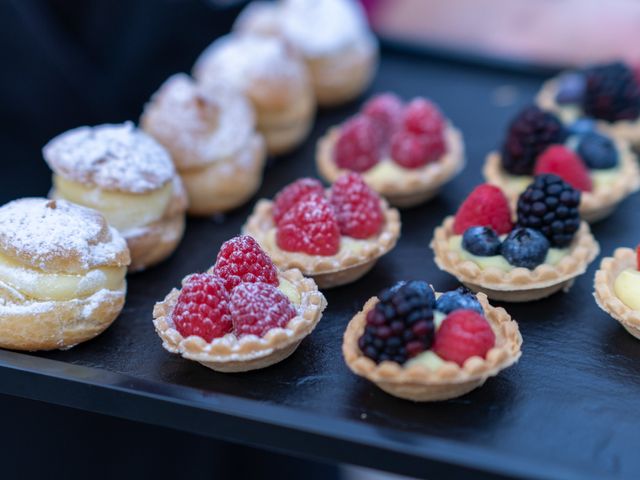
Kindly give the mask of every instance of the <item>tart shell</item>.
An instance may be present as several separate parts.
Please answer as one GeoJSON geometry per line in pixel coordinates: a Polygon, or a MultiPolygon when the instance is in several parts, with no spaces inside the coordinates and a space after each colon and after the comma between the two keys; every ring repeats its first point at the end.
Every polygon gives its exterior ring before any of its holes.
{"type": "Polygon", "coordinates": [[[282,277],[293,284],[301,297],[301,303],[298,307],[298,315],[290,320],[286,328],[273,328],[263,337],[248,335],[238,339],[232,333],[208,342],[197,336],[183,337],[176,329],[171,316],[180,292],[174,288],[162,302],[156,303],[153,313],[155,329],[163,342],[163,347],[171,353],[176,353],[187,359],[196,361],[213,370],[221,372],[241,372],[268,367],[286,358],[293,353],[303,339],[311,333],[321,318],[326,304],[325,298],[311,279],[305,278],[299,270],[293,269],[279,273],[282,277]]]}
{"type": "Polygon", "coordinates": [[[461,396],[482,385],[489,377],[497,375],[501,370],[517,362],[521,354],[522,338],[517,324],[504,309],[491,306],[488,302],[486,295],[479,293],[477,297],[483,307],[487,320],[491,325],[496,336],[496,345],[488,352],[485,359],[475,356],[467,360],[462,367],[453,362],[446,361],[437,370],[431,370],[421,365],[414,365],[403,367],[396,363],[387,361],[377,364],[362,353],[358,346],[358,340],[363,333],[366,325],[366,315],[378,302],[377,296],[369,299],[360,312],[355,315],[349,323],[344,335],[342,350],[346,364],[354,373],[371,381],[384,391],[397,397],[418,402],[445,400],[461,396]]]}

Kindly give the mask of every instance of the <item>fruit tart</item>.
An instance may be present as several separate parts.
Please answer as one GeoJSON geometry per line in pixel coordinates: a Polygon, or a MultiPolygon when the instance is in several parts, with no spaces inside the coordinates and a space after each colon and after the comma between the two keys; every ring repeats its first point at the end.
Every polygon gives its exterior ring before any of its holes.
{"type": "Polygon", "coordinates": [[[553,111],[566,123],[570,124],[581,118],[586,117],[596,120],[599,126],[616,137],[627,140],[636,147],[640,145],[640,71],[620,61],[606,64],[595,65],[582,69],[562,73],[561,75],[546,82],[538,93],[536,101],[542,108],[553,111]]]}
{"type": "Polygon", "coordinates": [[[349,171],[359,172],[368,184],[392,204],[399,207],[407,207],[423,203],[438,193],[441,187],[464,167],[464,147],[461,133],[443,115],[434,103],[424,98],[416,98],[405,105],[398,97],[388,92],[374,97],[364,104],[360,112],[340,126],[331,128],[325,136],[319,140],[316,156],[317,170],[329,182],[333,182],[341,175],[349,171]]]}
{"type": "Polygon", "coordinates": [[[484,292],[491,299],[515,302],[524,302],[546,297],[560,290],[568,290],[576,277],[584,273],[599,252],[599,246],[590,231],[588,224],[580,219],[578,208],[581,193],[554,174],[543,174],[535,177],[518,199],[515,225],[507,198],[501,190],[493,185],[483,184],[475,188],[462,204],[454,217],[447,217],[441,226],[436,228],[431,246],[435,254],[435,261],[439,268],[453,275],[471,290],[484,292]]]}
{"type": "Polygon", "coordinates": [[[513,203],[536,174],[554,173],[582,192],[580,210],[583,219],[589,222],[598,221],[608,216],[622,200],[640,188],[640,172],[634,155],[628,142],[611,136],[590,119],[580,119],[566,126],[554,113],[542,110],[536,106],[529,106],[522,110],[511,122],[501,151],[488,154],[483,172],[487,181],[500,187],[513,203]]]}
{"type": "Polygon", "coordinates": [[[464,287],[437,295],[425,281],[400,282],[368,300],[361,311],[355,315],[348,325],[343,338],[343,355],[348,366],[356,374],[366,378],[391,395],[415,401],[432,401],[445,400],[461,396],[480,386],[489,378],[517,362],[521,354],[522,339],[517,324],[504,309],[491,306],[483,293],[474,295],[464,287]]]}
{"type": "Polygon", "coordinates": [[[329,288],[353,282],[369,271],[379,258],[393,249],[400,235],[400,216],[397,210],[389,207],[355,172],[341,176],[327,192],[318,180],[307,178],[299,179],[279,192],[273,201],[263,199],[258,202],[243,228],[244,233],[253,236],[268,253],[280,269],[299,268],[304,275],[312,277],[320,288],[329,288]]]}
{"type": "Polygon", "coordinates": [[[628,332],[635,337],[640,339],[640,246],[634,250],[629,248],[619,248],[614,251],[613,257],[603,258],[600,267],[595,276],[595,290],[594,295],[598,306],[623,325],[628,332]]]}
{"type": "Polygon", "coordinates": [[[264,368],[281,361],[291,355],[305,337],[311,333],[321,318],[326,302],[313,280],[303,277],[299,269],[278,270],[252,237],[238,236],[224,243],[219,251],[215,265],[205,273],[193,274],[183,278],[181,290],[173,289],[164,300],[156,304],[153,311],[154,324],[166,350],[220,372],[239,372],[264,368]]]}

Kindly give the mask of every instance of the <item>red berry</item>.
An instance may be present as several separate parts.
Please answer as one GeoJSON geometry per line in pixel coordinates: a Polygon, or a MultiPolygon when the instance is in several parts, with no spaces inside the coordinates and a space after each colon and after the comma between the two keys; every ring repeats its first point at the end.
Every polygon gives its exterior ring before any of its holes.
{"type": "Polygon", "coordinates": [[[391,158],[398,164],[405,168],[411,169],[420,167],[437,160],[445,153],[446,149],[444,138],[441,133],[430,133],[418,134],[405,130],[395,132],[391,139],[391,158]]]}
{"type": "Polygon", "coordinates": [[[461,236],[469,227],[476,226],[485,226],[492,227],[499,235],[508,233],[512,230],[513,226],[508,200],[502,191],[498,187],[487,184],[481,184],[474,189],[460,206],[455,216],[454,227],[454,233],[461,236]]]}
{"type": "Polygon", "coordinates": [[[227,241],[223,244],[218,254],[216,262],[213,268],[213,273],[224,280],[226,288],[230,291],[238,284],[244,282],[254,283],[261,282],[277,285],[279,284],[278,271],[269,257],[252,237],[246,235],[242,235],[227,241]]]}
{"type": "Polygon", "coordinates": [[[360,239],[368,238],[378,234],[383,224],[383,214],[378,194],[371,189],[358,173],[350,173],[341,176],[332,186],[329,200],[335,211],[340,232],[344,235],[360,239]]]}
{"type": "Polygon", "coordinates": [[[534,172],[535,175],[547,173],[555,174],[577,189],[583,191],[592,191],[592,181],[587,168],[582,160],[576,153],[561,145],[551,145],[539,156],[536,162],[534,172]]]}
{"type": "Polygon", "coordinates": [[[452,361],[462,366],[467,359],[473,356],[485,357],[487,353],[495,344],[495,335],[490,325],[482,315],[472,310],[458,309],[448,315],[444,320],[437,331],[432,349],[436,354],[445,360],[452,361]]]}
{"type": "Polygon", "coordinates": [[[385,139],[388,139],[392,133],[396,131],[401,125],[403,117],[404,106],[402,101],[399,97],[392,93],[383,93],[373,97],[365,103],[361,110],[364,115],[376,121],[382,130],[385,139]]]}
{"type": "Polygon", "coordinates": [[[286,212],[296,203],[312,193],[323,195],[324,191],[322,184],[317,179],[307,178],[301,178],[283,188],[275,197],[273,208],[273,217],[274,221],[277,225],[286,212]]]}
{"type": "Polygon", "coordinates": [[[427,99],[419,97],[411,101],[407,106],[404,113],[404,119],[403,123],[404,129],[417,134],[442,134],[444,130],[445,120],[439,109],[434,103],[427,99]]]}
{"type": "Polygon", "coordinates": [[[358,115],[347,121],[341,128],[340,135],[336,144],[334,153],[337,166],[341,168],[359,172],[363,172],[369,169],[378,163],[384,139],[382,130],[375,121],[368,117],[363,115],[358,115]]]}
{"type": "Polygon", "coordinates": [[[277,245],[284,250],[294,252],[301,252],[313,255],[320,255],[329,256],[337,253],[340,245],[340,232],[335,213],[328,200],[323,196],[312,194],[295,204],[284,216],[279,223],[276,234],[277,245]]]}
{"type": "Polygon", "coordinates": [[[172,318],[178,332],[185,338],[191,335],[199,336],[208,342],[231,332],[232,324],[229,308],[229,295],[223,280],[214,275],[206,274],[193,274],[186,278],[172,314],[172,318]]]}
{"type": "Polygon", "coordinates": [[[237,337],[251,334],[261,337],[274,328],[285,328],[291,319],[296,316],[296,311],[288,298],[278,289],[271,285],[263,283],[243,283],[234,288],[230,297],[230,310],[233,321],[233,329],[237,337]]]}

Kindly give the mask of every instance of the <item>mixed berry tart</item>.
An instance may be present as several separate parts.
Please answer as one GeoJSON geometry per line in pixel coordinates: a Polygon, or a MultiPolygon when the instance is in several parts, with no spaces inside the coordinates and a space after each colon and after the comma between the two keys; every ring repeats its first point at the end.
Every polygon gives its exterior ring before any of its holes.
{"type": "Polygon", "coordinates": [[[312,279],[305,278],[298,269],[279,270],[254,239],[248,236],[238,236],[224,243],[219,251],[215,265],[205,273],[193,274],[183,278],[181,290],[173,289],[164,300],[156,304],[153,312],[154,324],[166,350],[221,372],[235,372],[253,370],[269,366],[287,358],[316,326],[326,305],[326,300],[312,279]]]}
{"type": "Polygon", "coordinates": [[[557,176],[552,174],[542,174],[537,176],[518,198],[515,218],[504,193],[496,186],[483,184],[475,188],[459,208],[455,216],[448,216],[441,226],[436,228],[431,244],[438,267],[454,276],[472,290],[484,292],[491,299],[516,302],[530,301],[546,297],[562,289],[568,290],[576,277],[582,274],[599,253],[599,246],[590,231],[588,224],[580,219],[578,208],[581,193],[557,176]]]}
{"type": "Polygon", "coordinates": [[[556,112],[565,123],[572,123],[579,119],[586,117],[596,120],[600,126],[613,134],[630,142],[635,146],[640,145],[640,70],[619,61],[606,64],[595,65],[582,69],[565,72],[545,83],[538,94],[536,101],[543,108],[556,112]]]}
{"type": "Polygon", "coordinates": [[[330,189],[325,190],[319,181],[311,178],[302,178],[287,186],[278,193],[273,201],[263,199],[258,202],[243,228],[243,233],[253,236],[268,253],[278,267],[282,269],[299,268],[304,275],[313,277],[320,288],[328,288],[353,282],[369,271],[380,257],[389,252],[395,245],[400,235],[400,216],[397,210],[389,207],[386,201],[367,185],[358,173],[348,173],[338,178],[330,189]]]}
{"type": "Polygon", "coordinates": [[[352,318],[344,334],[343,353],[346,363],[353,372],[368,379],[385,391],[395,396],[416,401],[431,401],[451,399],[463,395],[480,386],[489,378],[516,362],[520,358],[522,340],[517,324],[504,309],[491,306],[483,293],[475,295],[464,287],[438,295],[425,281],[400,282],[368,300],[361,311],[352,318]]]}
{"type": "Polygon", "coordinates": [[[553,113],[532,105],[523,109],[511,122],[501,151],[491,152],[487,157],[483,172],[487,181],[500,187],[507,195],[511,201],[515,201],[536,174],[551,173],[559,176],[568,183],[582,192],[580,210],[582,217],[589,222],[600,220],[609,215],[621,201],[640,188],[640,172],[634,155],[628,142],[610,135],[592,120],[583,118],[566,125],[553,113]]]}
{"type": "Polygon", "coordinates": [[[424,98],[416,98],[406,104],[394,94],[386,93],[375,96],[366,102],[359,113],[339,126],[331,128],[318,144],[316,158],[317,167],[321,176],[331,183],[346,172],[359,172],[370,186],[395,206],[407,207],[423,203],[438,193],[441,187],[464,167],[464,146],[462,136],[434,103],[424,98]]]}
{"type": "Polygon", "coordinates": [[[623,325],[628,332],[635,337],[640,339],[640,246],[635,249],[628,248],[619,248],[614,251],[613,257],[607,257],[602,260],[600,267],[595,276],[595,290],[594,294],[597,304],[606,312],[623,325]]]}

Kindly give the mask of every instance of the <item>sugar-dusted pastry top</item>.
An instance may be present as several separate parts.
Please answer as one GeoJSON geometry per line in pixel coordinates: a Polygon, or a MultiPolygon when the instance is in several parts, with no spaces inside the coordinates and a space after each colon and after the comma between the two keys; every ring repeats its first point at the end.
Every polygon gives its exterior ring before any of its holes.
{"type": "Polygon", "coordinates": [[[173,158],[178,169],[184,170],[212,163],[235,154],[244,147],[255,133],[255,120],[253,110],[247,99],[241,94],[222,84],[205,88],[199,87],[187,74],[177,74],[168,78],[146,106],[140,123],[144,129],[172,152],[173,158]]]}
{"type": "Polygon", "coordinates": [[[140,194],[160,188],[173,178],[175,171],[171,158],[167,151],[152,138],[129,122],[122,124],[106,124],[93,127],[84,126],[70,130],[55,137],[43,148],[43,154],[46,161],[55,173],[75,181],[102,189],[140,194]]]}
{"type": "Polygon", "coordinates": [[[43,198],[25,198],[10,202],[0,208],[0,254],[21,264],[47,272],[60,273],[83,273],[91,269],[101,267],[119,267],[128,265],[130,261],[129,253],[125,240],[112,228],[108,226],[103,216],[96,211],[62,200],[50,200],[43,198]]]}

